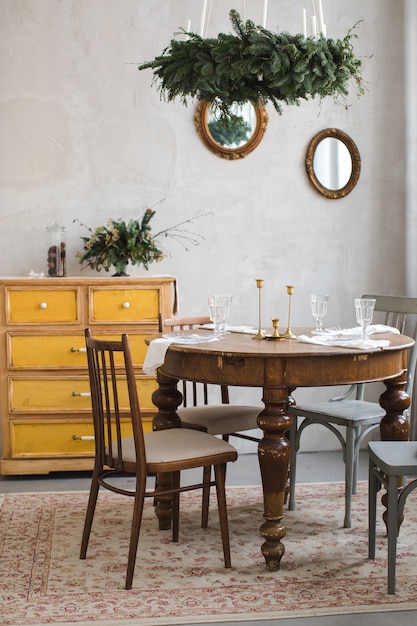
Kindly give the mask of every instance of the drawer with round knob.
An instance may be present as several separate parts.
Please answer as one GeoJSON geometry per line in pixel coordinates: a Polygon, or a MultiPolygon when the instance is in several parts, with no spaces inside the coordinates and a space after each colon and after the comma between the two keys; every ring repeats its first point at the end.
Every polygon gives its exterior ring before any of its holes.
{"type": "MultiPolygon", "coordinates": [[[[92,421],[75,420],[71,421],[52,420],[39,422],[15,421],[11,422],[11,443],[12,457],[27,457],[58,456],[67,455],[75,457],[80,456],[93,456],[95,447],[94,442],[94,429],[92,421]]],[[[123,423],[123,436],[132,436],[131,423],[127,418],[123,423]]],[[[149,433],[152,429],[151,422],[147,421],[144,425],[144,430],[149,433]]]]}
{"type": "MultiPolygon", "coordinates": [[[[10,391],[9,398],[11,413],[20,413],[55,412],[68,413],[91,412],[91,404],[90,389],[88,377],[69,377],[63,378],[59,377],[27,378],[9,378],[10,391]]],[[[141,409],[156,410],[152,402],[152,395],[157,387],[155,379],[149,376],[137,378],[138,393],[141,409]]],[[[126,386],[123,386],[119,391],[119,397],[122,408],[128,409],[129,404],[126,386]]]]}
{"type": "Polygon", "coordinates": [[[6,291],[6,319],[8,324],[43,324],[52,323],[63,324],[80,323],[79,298],[79,289],[75,287],[73,288],[51,290],[34,288],[32,289],[26,289],[8,288],[6,291]]]}
{"type": "MultiPolygon", "coordinates": [[[[9,369],[34,369],[43,368],[59,369],[63,367],[68,368],[87,368],[87,360],[84,335],[30,335],[15,333],[9,333],[7,345],[8,365],[9,369]]],[[[147,348],[145,342],[146,334],[129,334],[129,341],[135,366],[142,366],[145,357],[147,348]]],[[[113,340],[120,340],[121,334],[105,335],[99,332],[94,338],[113,340]]],[[[120,355],[115,364],[123,365],[122,356],[120,355]]]]}
{"type": "Polygon", "coordinates": [[[157,324],[160,307],[160,289],[141,289],[135,288],[107,289],[94,287],[90,289],[90,321],[93,323],[111,322],[114,324],[119,324],[137,322],[157,324]]]}

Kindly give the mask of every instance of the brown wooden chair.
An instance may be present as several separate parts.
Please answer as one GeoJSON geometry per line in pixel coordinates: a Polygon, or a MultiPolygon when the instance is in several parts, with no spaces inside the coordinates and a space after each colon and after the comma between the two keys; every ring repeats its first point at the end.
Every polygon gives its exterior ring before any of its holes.
{"type": "Polygon", "coordinates": [[[225,492],[225,467],[228,462],[237,460],[237,452],[231,444],[204,432],[188,429],[176,428],[148,433],[143,433],[134,369],[127,335],[123,334],[120,341],[97,340],[91,337],[90,329],[85,330],[95,438],[95,461],[80,553],[80,558],[85,560],[99,489],[103,487],[119,494],[134,497],[134,502],[125,588],[131,590],[145,497],[172,495],[172,537],[174,542],[178,542],[179,522],[179,496],[181,492],[215,485],[217,497],[225,567],[231,567],[229,536],[225,492]],[[210,467],[214,465],[214,480],[187,486],[180,487],[180,472],[185,469],[210,467]],[[146,488],[147,477],[160,473],[172,474],[171,488],[157,491],[146,488]],[[113,480],[116,476],[134,475],[136,479],[134,490],[130,490],[113,480]],[[131,422],[133,436],[123,438],[122,433],[127,418],[131,422]]]}
{"type": "MultiPolygon", "coordinates": [[[[183,402],[177,411],[184,428],[201,430],[214,435],[221,435],[224,441],[229,441],[229,436],[256,442],[260,442],[260,437],[245,434],[245,431],[258,429],[257,418],[262,409],[260,406],[230,404],[229,397],[229,388],[225,385],[210,385],[182,380],[180,384],[180,390],[183,396],[183,402]],[[212,392],[216,393],[220,402],[211,401],[212,392]]],[[[163,319],[160,315],[159,320],[159,332],[169,332],[187,330],[201,326],[205,324],[210,324],[210,318],[201,316],[163,319]]],[[[209,498],[209,489],[203,491],[202,527],[206,527],[208,522],[209,498]]],[[[210,468],[205,469],[206,473],[210,472],[210,468]]]]}

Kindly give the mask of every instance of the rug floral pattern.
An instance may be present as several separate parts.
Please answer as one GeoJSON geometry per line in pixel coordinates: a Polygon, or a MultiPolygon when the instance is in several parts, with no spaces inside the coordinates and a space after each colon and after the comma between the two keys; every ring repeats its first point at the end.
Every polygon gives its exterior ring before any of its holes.
{"type": "Polygon", "coordinates": [[[131,499],[101,491],[86,561],[81,561],[78,556],[88,493],[4,494],[0,514],[0,623],[5,626],[43,626],[47,624],[106,626],[151,626],[232,620],[269,619],[361,612],[417,609],[417,491],[409,496],[397,551],[397,593],[393,597],[386,594],[386,542],[383,525],[379,520],[375,562],[367,559],[367,484],[361,483],[353,505],[352,529],[343,529],[343,484],[297,485],[298,509],[293,512],[285,511],[287,534],[283,541],[286,549],[279,572],[267,572],[260,550],[262,540],[258,531],[262,518],[262,493],[260,487],[228,488],[229,523],[231,536],[232,570],[224,569],[216,507],[213,500],[208,530],[200,529],[200,496],[197,492],[183,494],[181,504],[180,540],[176,545],[170,541],[170,531],[159,531],[151,501],[146,504],[133,590],[123,590],[132,505],[131,499]]]}

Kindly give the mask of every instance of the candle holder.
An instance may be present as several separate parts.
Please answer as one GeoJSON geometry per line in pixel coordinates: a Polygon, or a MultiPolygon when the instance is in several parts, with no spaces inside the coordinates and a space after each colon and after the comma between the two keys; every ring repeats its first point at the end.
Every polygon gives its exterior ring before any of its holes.
{"type": "Polygon", "coordinates": [[[263,339],[270,340],[280,340],[284,339],[284,335],[280,335],[278,330],[279,326],[279,318],[272,318],[272,322],[273,330],[272,334],[266,334],[263,339]]]}
{"type": "Polygon", "coordinates": [[[290,326],[291,304],[291,298],[294,292],[294,286],[288,285],[287,286],[287,293],[289,297],[288,316],[288,325],[286,331],[282,336],[286,338],[295,339],[296,337],[297,336],[292,333],[290,326]]]}
{"type": "Polygon", "coordinates": [[[261,291],[263,287],[264,281],[263,279],[256,279],[256,285],[258,289],[258,331],[256,335],[252,337],[252,339],[257,340],[263,340],[265,337],[265,332],[262,330],[261,325],[261,291]]]}

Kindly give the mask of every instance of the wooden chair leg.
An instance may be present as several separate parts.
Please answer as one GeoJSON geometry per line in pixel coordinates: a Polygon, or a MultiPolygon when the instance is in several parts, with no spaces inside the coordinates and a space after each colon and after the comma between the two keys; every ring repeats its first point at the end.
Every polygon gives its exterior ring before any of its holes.
{"type": "MultiPolygon", "coordinates": [[[[178,542],[179,538],[179,520],[180,496],[179,492],[177,492],[172,494],[172,538],[173,542],[178,542]]],[[[175,489],[179,489],[180,485],[180,472],[174,472],[172,475],[172,487],[175,489]]]]}
{"type": "Polygon", "coordinates": [[[131,590],[132,586],[134,572],[141,524],[144,505],[144,485],[143,488],[137,487],[134,502],[129,549],[128,560],[125,590],[131,590]]]}
{"type": "Polygon", "coordinates": [[[217,499],[220,525],[222,539],[224,558],[224,563],[226,568],[231,568],[230,543],[227,513],[225,489],[225,468],[224,464],[214,466],[217,499]]]}
{"type": "Polygon", "coordinates": [[[98,476],[101,472],[101,468],[100,470],[94,470],[93,472],[91,485],[84,526],[80,552],[80,559],[85,559],[87,551],[94,515],[100,486],[98,482],[98,476]]]}
{"type": "MultiPolygon", "coordinates": [[[[202,495],[202,515],[201,524],[202,528],[207,528],[208,526],[209,505],[210,495],[210,487],[204,485],[202,495]]],[[[206,466],[203,470],[203,482],[206,483],[210,482],[211,476],[211,466],[206,466]]]]}

